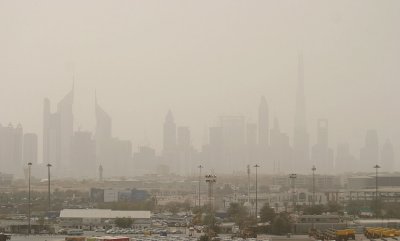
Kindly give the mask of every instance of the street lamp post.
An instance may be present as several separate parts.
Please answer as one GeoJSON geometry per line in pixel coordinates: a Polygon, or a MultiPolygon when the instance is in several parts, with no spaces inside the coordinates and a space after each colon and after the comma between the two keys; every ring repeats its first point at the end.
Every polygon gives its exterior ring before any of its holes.
{"type": "Polygon", "coordinates": [[[199,174],[198,187],[198,203],[200,209],[201,206],[201,169],[204,167],[201,165],[198,166],[199,170],[199,174]]]}
{"type": "Polygon", "coordinates": [[[295,192],[295,179],[297,178],[297,174],[290,174],[289,177],[291,179],[292,183],[292,194],[293,208],[293,212],[295,212],[296,207],[295,192]]]}
{"type": "Polygon", "coordinates": [[[208,197],[209,199],[210,213],[214,212],[213,211],[213,186],[216,182],[216,175],[210,174],[205,176],[206,183],[208,183],[208,197]]]}
{"type": "Polygon", "coordinates": [[[255,205],[256,203],[255,216],[257,221],[258,219],[258,170],[257,172],[258,168],[259,167],[261,167],[257,164],[255,165],[254,165],[256,172],[256,188],[255,186],[256,191],[256,195],[255,200],[256,198],[255,202],[256,200],[255,205]]]}
{"type": "Polygon", "coordinates": [[[313,181],[312,186],[313,184],[312,189],[312,206],[314,210],[315,204],[315,174],[316,168],[314,165],[312,168],[312,183],[313,181]]]}
{"type": "MultiPolygon", "coordinates": [[[[313,181],[312,186],[313,184],[312,189],[312,214],[314,214],[315,210],[315,174],[316,168],[314,165],[312,168],[312,183],[313,181]]],[[[316,228],[315,227],[314,222],[315,221],[313,216],[312,221],[312,229],[316,228]]]]}
{"type": "Polygon", "coordinates": [[[32,164],[30,161],[28,164],[28,235],[30,235],[31,231],[31,168],[32,164]]]}
{"type": "Polygon", "coordinates": [[[46,165],[48,169],[48,215],[50,215],[51,207],[51,181],[50,168],[53,166],[49,163],[46,165]]]}
{"type": "Polygon", "coordinates": [[[378,216],[378,170],[380,167],[378,164],[373,167],[374,169],[375,167],[376,173],[375,180],[376,184],[375,182],[376,185],[375,190],[376,188],[375,193],[375,201],[376,209],[375,213],[376,211],[375,215],[378,216]]]}

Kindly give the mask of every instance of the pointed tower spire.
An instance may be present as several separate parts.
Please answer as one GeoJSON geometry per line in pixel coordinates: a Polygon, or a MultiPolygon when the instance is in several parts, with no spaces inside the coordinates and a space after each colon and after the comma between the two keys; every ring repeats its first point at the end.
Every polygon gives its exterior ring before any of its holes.
{"type": "Polygon", "coordinates": [[[258,141],[260,146],[265,147],[269,145],[269,114],[268,105],[265,96],[262,96],[260,102],[259,106],[258,119],[258,136],[259,140],[258,141]]]}
{"type": "Polygon", "coordinates": [[[298,70],[297,87],[296,102],[294,130],[293,143],[294,156],[297,158],[294,161],[294,170],[304,171],[309,170],[304,168],[311,164],[309,161],[309,137],[307,132],[306,117],[305,95],[304,92],[304,74],[303,57],[302,53],[299,53],[298,58],[298,70]]]}

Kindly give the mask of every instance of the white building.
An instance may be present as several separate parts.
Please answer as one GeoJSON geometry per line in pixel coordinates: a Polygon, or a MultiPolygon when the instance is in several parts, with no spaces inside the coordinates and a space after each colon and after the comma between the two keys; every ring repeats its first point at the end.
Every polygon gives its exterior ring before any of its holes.
{"type": "Polygon", "coordinates": [[[106,209],[64,209],[60,211],[61,226],[66,227],[71,227],[94,226],[101,226],[105,225],[112,224],[115,219],[120,218],[131,218],[134,222],[133,226],[138,227],[145,227],[151,225],[151,211],[121,211],[106,209]]]}

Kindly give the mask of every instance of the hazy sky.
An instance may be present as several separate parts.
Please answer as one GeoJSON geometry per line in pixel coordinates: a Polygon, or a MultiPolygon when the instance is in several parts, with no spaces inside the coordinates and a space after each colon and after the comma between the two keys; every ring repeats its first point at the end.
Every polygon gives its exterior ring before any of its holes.
{"type": "Polygon", "coordinates": [[[97,89],[99,102],[113,117],[114,135],[132,140],[135,149],[138,144],[150,144],[159,149],[161,145],[162,123],[168,109],[172,110],[178,125],[188,125],[191,129],[195,146],[202,144],[204,128],[215,123],[220,114],[243,114],[251,121],[257,121],[257,110],[261,94],[266,96],[272,116],[278,115],[283,130],[292,136],[297,72],[297,54],[301,51],[304,55],[308,124],[312,144],[315,140],[316,119],[328,117],[331,133],[331,146],[336,147],[336,142],[349,140],[352,150],[357,156],[364,139],[366,129],[378,129],[381,144],[388,137],[396,144],[396,151],[400,156],[400,117],[399,113],[400,89],[400,1],[369,1],[365,0],[355,1],[291,1],[219,0],[179,1],[165,0],[121,1],[81,1],[30,1],[0,0],[0,123],[4,124],[21,122],[25,130],[37,132],[41,142],[42,122],[42,102],[44,97],[50,97],[53,107],[71,89],[73,71],[76,75],[75,90],[75,125],[83,130],[94,130],[94,90],[97,89]]]}

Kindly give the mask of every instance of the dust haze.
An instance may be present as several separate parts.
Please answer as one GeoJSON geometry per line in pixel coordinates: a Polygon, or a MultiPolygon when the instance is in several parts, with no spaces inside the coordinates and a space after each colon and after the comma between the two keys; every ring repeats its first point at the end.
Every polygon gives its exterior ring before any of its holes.
{"type": "Polygon", "coordinates": [[[44,164],[52,162],[56,176],[97,176],[100,164],[108,176],[129,176],[158,172],[192,175],[197,173],[199,164],[216,173],[246,172],[246,165],[259,163],[261,173],[309,172],[312,165],[318,165],[320,172],[373,171],[372,166],[379,162],[386,171],[399,171],[398,155],[400,144],[399,114],[400,44],[400,2],[395,1],[121,1],[12,1],[0,0],[0,122],[2,126],[1,172],[22,176],[23,167],[29,160],[44,164]],[[22,154],[8,154],[10,136],[21,145],[14,148],[22,154]],[[44,114],[44,98],[49,99],[49,115],[44,114]],[[83,172],[75,172],[73,165],[83,165],[83,172]],[[69,103],[72,107],[72,117],[67,112],[69,103]],[[46,131],[46,117],[50,123],[46,131]]]}

